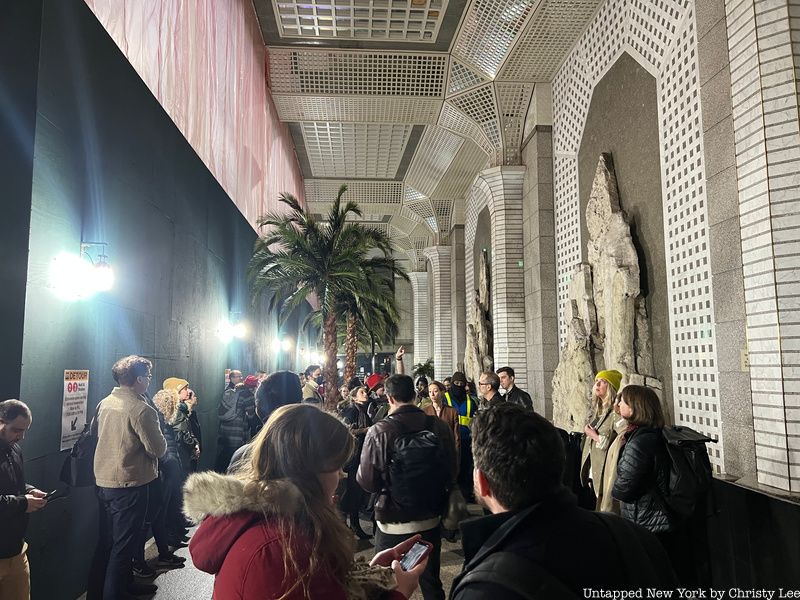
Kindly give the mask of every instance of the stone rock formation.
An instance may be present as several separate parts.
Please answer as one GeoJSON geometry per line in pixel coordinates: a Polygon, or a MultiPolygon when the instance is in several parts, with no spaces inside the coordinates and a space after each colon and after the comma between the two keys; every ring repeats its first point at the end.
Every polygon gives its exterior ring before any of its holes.
{"type": "Polygon", "coordinates": [[[575,430],[582,430],[591,410],[589,402],[590,396],[587,392],[593,385],[595,359],[593,355],[594,344],[591,333],[596,330],[596,322],[595,309],[591,293],[591,268],[583,263],[577,267],[570,284],[570,299],[565,308],[565,319],[568,324],[566,344],[561,353],[561,359],[555,370],[552,384],[553,394],[553,420],[556,425],[568,431],[575,430]]]}
{"type": "Polygon", "coordinates": [[[480,259],[479,286],[471,306],[470,317],[467,327],[467,336],[464,363],[466,377],[477,382],[481,372],[493,369],[492,347],[493,349],[492,328],[490,314],[490,268],[487,257],[486,252],[482,252],[480,259]]]}
{"type": "Polygon", "coordinates": [[[567,336],[553,380],[553,417],[556,425],[569,430],[582,430],[591,409],[591,391],[594,373],[606,369],[616,369],[624,375],[623,383],[637,383],[653,387],[660,396],[662,387],[654,372],[649,322],[644,298],[640,295],[640,275],[638,258],[631,236],[627,217],[620,205],[617,183],[611,155],[603,153],[599,159],[586,211],[586,221],[589,237],[587,244],[587,264],[577,265],[569,289],[569,300],[565,307],[564,319],[568,326],[567,336]]]}

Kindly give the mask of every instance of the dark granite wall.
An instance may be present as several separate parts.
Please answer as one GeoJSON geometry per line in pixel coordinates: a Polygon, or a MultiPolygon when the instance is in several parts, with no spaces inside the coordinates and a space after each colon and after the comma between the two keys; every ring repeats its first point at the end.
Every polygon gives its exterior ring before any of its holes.
{"type": "Polygon", "coordinates": [[[2,93],[0,108],[0,146],[3,150],[0,168],[2,218],[0,218],[0,278],[4,290],[0,297],[0,316],[2,320],[3,342],[0,346],[0,364],[5,365],[0,374],[0,399],[18,397],[20,392],[21,362],[28,256],[28,242],[31,207],[31,188],[36,117],[37,69],[39,57],[42,2],[38,0],[10,0],[0,10],[0,89],[2,93]]]}
{"type": "MultiPolygon", "coordinates": [[[[24,325],[24,342],[6,362],[11,370],[22,365],[20,397],[30,405],[35,419],[23,446],[27,480],[44,489],[54,489],[65,453],[59,451],[64,369],[90,369],[89,410],[113,388],[110,367],[120,356],[135,353],[150,357],[155,363],[151,394],[169,376],[187,377],[200,398],[198,411],[204,432],[202,463],[213,464],[216,441],[216,406],[224,385],[224,368],[235,367],[250,372],[275,367],[268,348],[275,331],[274,319],[251,304],[244,273],[256,235],[84,3],[44,0],[40,28],[35,15],[19,23],[19,38],[28,71],[14,71],[11,86],[23,111],[19,122],[34,161],[25,171],[25,155],[17,160],[11,210],[20,213],[8,238],[1,234],[2,244],[14,244],[13,268],[27,273],[24,321],[19,300],[1,309],[4,329],[24,325]],[[82,302],[65,302],[52,295],[47,274],[53,258],[62,251],[78,253],[81,240],[109,242],[107,253],[117,276],[113,291],[82,302]],[[214,333],[220,320],[233,315],[251,322],[251,338],[225,346],[214,333]],[[42,42],[37,71],[34,47],[42,42]],[[35,137],[28,131],[35,113],[35,137]]],[[[28,534],[34,599],[75,599],[83,592],[96,537],[96,503],[92,489],[83,488],[32,517],[28,534]]],[[[14,0],[0,18],[5,24],[34,2],[14,0]]],[[[3,41],[2,52],[5,62],[13,52],[3,41]]],[[[18,287],[10,282],[7,289],[19,295],[18,287]]]]}

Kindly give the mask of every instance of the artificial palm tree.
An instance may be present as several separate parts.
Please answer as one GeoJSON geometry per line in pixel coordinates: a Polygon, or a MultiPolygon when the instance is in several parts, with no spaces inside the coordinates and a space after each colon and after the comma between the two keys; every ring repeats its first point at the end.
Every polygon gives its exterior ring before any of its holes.
{"type": "Polygon", "coordinates": [[[349,215],[361,216],[361,211],[354,201],[342,202],[342,197],[348,187],[342,186],[326,218],[319,222],[302,207],[296,198],[289,194],[282,194],[279,200],[291,209],[285,214],[271,212],[258,219],[259,226],[269,228],[266,234],[258,238],[248,268],[254,299],[264,296],[269,298],[268,310],[278,310],[279,323],[283,323],[293,311],[311,296],[318,298],[325,356],[324,375],[327,407],[335,406],[337,377],[337,303],[342,298],[357,295],[365,289],[365,265],[370,265],[373,260],[390,262],[391,244],[386,233],[346,220],[349,215]],[[377,252],[379,258],[367,258],[377,252]]]}
{"type": "Polygon", "coordinates": [[[358,346],[366,347],[367,343],[374,344],[375,338],[382,341],[392,338],[396,335],[399,316],[392,287],[392,280],[395,275],[406,278],[407,274],[392,261],[379,256],[364,263],[364,284],[357,294],[347,296],[341,299],[340,314],[344,315],[346,321],[344,378],[347,382],[355,375],[358,346]]]}

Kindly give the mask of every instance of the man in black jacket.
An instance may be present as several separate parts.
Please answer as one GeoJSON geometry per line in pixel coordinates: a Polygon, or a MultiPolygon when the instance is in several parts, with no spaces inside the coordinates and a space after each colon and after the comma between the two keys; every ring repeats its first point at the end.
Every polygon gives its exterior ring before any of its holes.
{"type": "Polygon", "coordinates": [[[576,499],[561,483],[564,458],[564,448],[557,430],[544,418],[519,406],[503,402],[487,411],[482,411],[472,420],[475,495],[493,514],[464,522],[461,527],[465,561],[464,570],[454,581],[450,597],[454,600],[512,600],[531,599],[554,600],[583,598],[585,589],[616,590],[646,587],[670,589],[677,585],[664,550],[650,533],[614,515],[591,512],[577,507],[576,499]]]}
{"type": "Polygon", "coordinates": [[[29,570],[27,555],[27,546],[23,540],[28,522],[28,514],[39,510],[47,504],[45,493],[25,483],[21,450],[18,444],[23,439],[32,421],[31,411],[23,402],[11,399],[0,402],[0,533],[0,598],[28,598],[30,593],[29,570]]]}
{"type": "Polygon", "coordinates": [[[515,374],[514,369],[509,366],[505,366],[495,371],[499,377],[501,386],[505,391],[504,399],[508,402],[520,405],[530,410],[534,410],[531,397],[529,394],[515,385],[515,374]]]}
{"type": "Polygon", "coordinates": [[[455,484],[457,461],[454,438],[450,427],[437,417],[430,417],[414,405],[416,394],[412,378],[406,375],[396,374],[386,380],[385,387],[390,409],[388,416],[369,428],[365,438],[356,480],[368,492],[377,493],[375,508],[376,525],[375,548],[376,553],[392,547],[417,533],[433,545],[426,568],[420,579],[420,586],[425,600],[444,600],[445,596],[440,577],[441,528],[440,523],[448,489],[455,484]],[[416,452],[426,447],[432,450],[436,458],[409,465],[416,452]],[[400,463],[406,472],[420,475],[420,477],[401,481],[400,470],[392,467],[400,463]],[[409,463],[404,462],[407,456],[409,463]]]}

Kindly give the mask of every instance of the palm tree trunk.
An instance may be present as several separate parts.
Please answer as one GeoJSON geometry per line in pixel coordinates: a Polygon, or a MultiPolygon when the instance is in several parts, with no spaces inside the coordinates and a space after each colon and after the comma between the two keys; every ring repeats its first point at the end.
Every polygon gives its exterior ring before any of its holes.
{"type": "Polygon", "coordinates": [[[332,312],[324,317],[323,328],[323,340],[325,356],[324,374],[325,396],[325,405],[328,410],[335,410],[337,402],[337,385],[338,381],[337,356],[337,331],[336,314],[332,312]]]}
{"type": "Polygon", "coordinates": [[[354,314],[347,314],[347,325],[345,345],[345,349],[346,357],[344,373],[344,381],[346,385],[355,375],[356,369],[357,347],[358,343],[356,333],[357,320],[354,314]]]}

